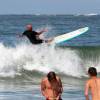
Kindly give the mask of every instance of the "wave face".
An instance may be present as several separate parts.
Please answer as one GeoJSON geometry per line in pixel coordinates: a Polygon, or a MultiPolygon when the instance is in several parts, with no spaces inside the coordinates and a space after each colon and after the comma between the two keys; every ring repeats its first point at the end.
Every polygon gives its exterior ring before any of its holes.
{"type": "MultiPolygon", "coordinates": [[[[23,75],[23,70],[25,70],[29,72],[35,71],[46,74],[47,73],[50,71],[54,71],[60,74],[60,73],[68,76],[72,76],[77,77],[86,76],[86,72],[87,68],[91,66],[95,66],[99,68],[100,63],[99,62],[100,54],[98,49],[97,49],[94,51],[92,47],[92,49],[84,48],[80,48],[62,47],[56,47],[45,44],[35,46],[27,44],[22,44],[24,43],[14,46],[16,47],[8,47],[4,45],[1,42],[0,47],[0,76],[3,77],[13,77],[17,75],[19,76],[23,75]],[[94,52],[96,53],[94,55],[93,51],[94,52]],[[98,50],[98,53],[97,51],[98,50]]],[[[38,77],[38,72],[37,75],[38,77]]]]}
{"type": "Polygon", "coordinates": [[[39,71],[45,73],[46,73],[52,70],[52,71],[56,71],[60,73],[65,73],[63,74],[75,76],[80,75],[82,74],[82,70],[80,66],[81,64],[81,60],[78,56],[76,51],[75,50],[67,49],[59,49],[61,48],[55,49],[51,47],[46,45],[37,46],[22,44],[24,45],[18,45],[14,48],[11,47],[11,48],[6,47],[2,44],[0,44],[0,58],[1,56],[0,64],[0,75],[3,76],[11,76],[20,74],[18,75],[22,74],[20,73],[22,69],[30,71],[35,70],[35,71],[39,71]],[[74,73],[73,71],[74,69],[74,73]],[[79,71],[80,69],[80,73],[79,71]]]}

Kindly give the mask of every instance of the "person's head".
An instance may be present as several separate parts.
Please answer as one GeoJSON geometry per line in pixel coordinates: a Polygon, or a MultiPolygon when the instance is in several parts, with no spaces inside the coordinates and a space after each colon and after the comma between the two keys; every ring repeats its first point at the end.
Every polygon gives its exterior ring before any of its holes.
{"type": "Polygon", "coordinates": [[[54,80],[56,80],[56,76],[55,72],[52,71],[48,73],[47,76],[47,77],[49,81],[50,82],[54,80]]]}
{"type": "Polygon", "coordinates": [[[30,24],[29,23],[26,27],[27,30],[32,31],[32,25],[30,24]]]}
{"type": "Polygon", "coordinates": [[[91,76],[97,76],[97,72],[96,68],[92,67],[91,66],[88,70],[88,74],[91,76]]]}

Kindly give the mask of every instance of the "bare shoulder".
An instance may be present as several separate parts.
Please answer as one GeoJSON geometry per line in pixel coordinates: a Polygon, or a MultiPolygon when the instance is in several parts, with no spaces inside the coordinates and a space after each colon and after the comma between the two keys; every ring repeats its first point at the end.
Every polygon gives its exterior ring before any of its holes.
{"type": "Polygon", "coordinates": [[[90,79],[86,81],[86,85],[88,85],[89,86],[91,82],[91,79],[90,79]]]}
{"type": "Polygon", "coordinates": [[[100,80],[100,78],[97,79],[100,80]]]}
{"type": "Polygon", "coordinates": [[[44,77],[42,80],[42,82],[46,82],[48,80],[47,77],[44,77]]]}
{"type": "Polygon", "coordinates": [[[100,83],[100,78],[98,78],[97,79],[100,83]]]}

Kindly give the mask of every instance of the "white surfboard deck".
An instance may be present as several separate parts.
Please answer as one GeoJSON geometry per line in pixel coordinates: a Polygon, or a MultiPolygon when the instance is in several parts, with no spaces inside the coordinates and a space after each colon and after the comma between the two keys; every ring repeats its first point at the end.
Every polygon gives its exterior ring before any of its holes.
{"type": "Polygon", "coordinates": [[[77,30],[67,33],[64,34],[59,36],[55,37],[53,41],[55,44],[58,44],[72,39],[79,36],[80,35],[88,31],[89,29],[89,27],[83,27],[85,28],[81,28],[77,30]]]}

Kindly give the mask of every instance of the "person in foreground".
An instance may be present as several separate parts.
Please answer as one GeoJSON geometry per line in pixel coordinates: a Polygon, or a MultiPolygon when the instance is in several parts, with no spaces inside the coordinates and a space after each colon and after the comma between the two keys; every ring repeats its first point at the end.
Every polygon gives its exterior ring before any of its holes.
{"type": "Polygon", "coordinates": [[[49,40],[44,40],[39,38],[39,35],[45,32],[47,32],[47,30],[45,29],[39,32],[33,31],[32,26],[33,25],[29,24],[26,26],[26,30],[22,33],[21,37],[26,36],[32,44],[40,44],[44,42],[48,43],[52,41],[51,39],[49,40]]]}
{"type": "Polygon", "coordinates": [[[61,95],[63,91],[62,83],[60,79],[55,73],[56,72],[52,72],[52,71],[48,73],[46,77],[42,79],[41,86],[41,91],[43,95],[44,97],[45,95],[46,100],[62,100],[61,97],[61,95]]]}
{"type": "Polygon", "coordinates": [[[100,78],[97,77],[97,72],[96,68],[92,67],[91,66],[88,70],[88,75],[89,73],[90,79],[86,82],[85,89],[85,94],[86,100],[89,100],[89,96],[88,95],[89,89],[90,89],[92,97],[92,100],[100,100],[100,78]]]}

